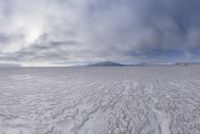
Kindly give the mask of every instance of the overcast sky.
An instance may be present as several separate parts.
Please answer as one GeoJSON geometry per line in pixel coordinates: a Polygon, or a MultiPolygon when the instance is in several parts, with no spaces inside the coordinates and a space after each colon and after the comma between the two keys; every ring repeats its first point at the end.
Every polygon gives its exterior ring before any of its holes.
{"type": "Polygon", "coordinates": [[[164,62],[187,61],[198,61],[200,57],[200,0],[0,0],[0,64],[6,64],[28,66],[71,65],[102,61],[114,61],[126,63],[145,62],[164,62]]]}

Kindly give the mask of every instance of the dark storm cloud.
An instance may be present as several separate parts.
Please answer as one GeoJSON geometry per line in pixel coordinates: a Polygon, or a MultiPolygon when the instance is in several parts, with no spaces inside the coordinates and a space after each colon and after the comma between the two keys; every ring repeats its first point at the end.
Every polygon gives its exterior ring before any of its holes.
{"type": "Polygon", "coordinates": [[[147,60],[154,60],[158,59],[158,61],[169,59],[176,59],[180,60],[196,58],[200,57],[200,22],[199,11],[200,1],[196,0],[136,0],[70,0],[66,1],[62,0],[43,0],[29,1],[21,0],[17,1],[7,0],[8,1],[0,0],[0,15],[2,28],[0,31],[1,55],[8,59],[13,59],[14,62],[18,61],[25,62],[41,62],[54,63],[59,61],[59,63],[92,61],[107,60],[121,61],[132,60],[142,61],[147,60]],[[20,38],[13,39],[17,37],[6,35],[21,35],[20,38]]]}

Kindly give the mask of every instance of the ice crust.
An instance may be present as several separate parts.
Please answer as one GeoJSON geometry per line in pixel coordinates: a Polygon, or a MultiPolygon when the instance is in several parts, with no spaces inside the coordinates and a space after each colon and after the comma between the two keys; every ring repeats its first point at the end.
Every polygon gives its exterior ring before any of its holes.
{"type": "Polygon", "coordinates": [[[191,66],[187,67],[181,66],[169,66],[167,67],[85,67],[63,68],[22,68],[0,69],[0,134],[200,134],[200,66],[191,66]]]}

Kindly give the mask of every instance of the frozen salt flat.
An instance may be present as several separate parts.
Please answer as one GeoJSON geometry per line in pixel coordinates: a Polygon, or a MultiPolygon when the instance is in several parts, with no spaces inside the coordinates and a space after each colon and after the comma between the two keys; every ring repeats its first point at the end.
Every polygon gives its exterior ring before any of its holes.
{"type": "Polygon", "coordinates": [[[192,66],[188,67],[180,66],[171,66],[167,67],[88,67],[66,68],[24,68],[0,69],[0,134],[200,134],[200,66],[192,66]]]}

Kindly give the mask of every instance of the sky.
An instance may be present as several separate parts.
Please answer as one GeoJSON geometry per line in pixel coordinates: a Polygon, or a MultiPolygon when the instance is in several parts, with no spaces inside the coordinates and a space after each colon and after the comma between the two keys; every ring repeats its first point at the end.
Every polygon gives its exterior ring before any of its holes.
{"type": "Polygon", "coordinates": [[[113,61],[123,63],[154,62],[189,62],[200,61],[200,11],[200,0],[0,0],[0,65],[25,66],[61,66],[78,65],[103,61],[113,61]]]}

